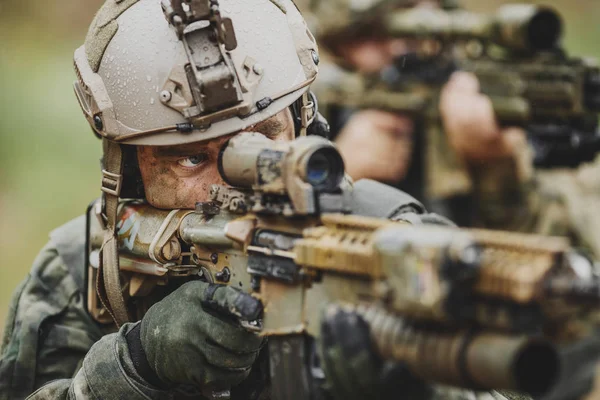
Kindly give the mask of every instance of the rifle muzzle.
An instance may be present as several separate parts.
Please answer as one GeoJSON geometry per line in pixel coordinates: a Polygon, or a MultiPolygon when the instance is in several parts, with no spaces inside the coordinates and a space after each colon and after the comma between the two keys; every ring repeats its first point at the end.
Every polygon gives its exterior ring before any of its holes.
{"type": "Polygon", "coordinates": [[[424,380],[480,390],[495,389],[503,389],[529,393],[535,397],[548,393],[554,386],[559,373],[560,362],[557,349],[548,342],[530,337],[481,332],[477,333],[470,331],[454,331],[416,326],[377,307],[365,308],[357,310],[370,325],[372,340],[382,357],[405,363],[411,372],[424,380]]]}

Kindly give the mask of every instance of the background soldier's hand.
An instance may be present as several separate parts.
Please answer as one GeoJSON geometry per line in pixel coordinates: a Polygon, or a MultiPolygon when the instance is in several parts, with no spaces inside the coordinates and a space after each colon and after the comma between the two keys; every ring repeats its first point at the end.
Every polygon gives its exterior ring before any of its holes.
{"type": "Polygon", "coordinates": [[[127,338],[134,363],[139,373],[150,383],[162,387],[170,387],[180,384],[187,384],[202,388],[226,389],[240,382],[247,377],[263,343],[263,338],[242,328],[236,319],[239,318],[250,321],[257,319],[263,310],[260,301],[247,294],[228,286],[210,284],[199,281],[192,281],[185,284],[161,301],[150,308],[137,329],[131,331],[127,338]],[[143,352],[136,349],[135,340],[129,339],[132,334],[138,334],[143,352]],[[140,363],[139,353],[144,354],[148,364],[140,363]]]}
{"type": "Polygon", "coordinates": [[[412,121],[407,117],[379,110],[363,110],[355,112],[340,133],[336,140],[336,144],[345,162],[346,170],[351,177],[355,180],[366,178],[387,182],[397,182],[404,178],[411,160],[413,125],[412,121]]]}
{"type": "Polygon", "coordinates": [[[500,128],[497,123],[490,99],[479,92],[479,83],[476,77],[472,74],[464,72],[456,72],[442,90],[440,101],[440,111],[444,128],[450,144],[463,159],[468,162],[478,162],[491,161],[514,156],[519,148],[526,146],[525,133],[521,128],[512,127],[508,128],[500,128]]]}
{"type": "Polygon", "coordinates": [[[400,363],[384,362],[377,354],[373,348],[370,336],[368,324],[356,312],[333,305],[328,307],[322,326],[322,337],[320,348],[322,363],[326,378],[326,390],[337,400],[387,399],[402,398],[417,400],[429,399],[432,391],[424,382],[412,376],[400,363]]]}

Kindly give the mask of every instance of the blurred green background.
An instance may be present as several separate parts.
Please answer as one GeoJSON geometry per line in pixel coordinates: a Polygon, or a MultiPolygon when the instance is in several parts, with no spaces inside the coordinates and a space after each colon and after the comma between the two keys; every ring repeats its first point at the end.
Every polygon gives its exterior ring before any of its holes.
{"type": "MultiPolygon", "coordinates": [[[[12,290],[27,273],[34,258],[47,239],[48,232],[54,228],[84,212],[88,203],[99,194],[99,172],[100,142],[94,137],[81,114],[72,91],[72,55],[75,48],[82,44],[87,27],[100,4],[100,0],[0,0],[0,85],[2,93],[0,99],[0,328],[3,326],[12,290]]],[[[535,2],[553,5],[562,12],[566,21],[566,46],[572,54],[600,57],[600,2],[589,0],[548,0],[535,2]]],[[[476,10],[488,10],[503,2],[496,0],[464,0],[464,4],[476,10]]]]}
{"type": "Polygon", "coordinates": [[[80,111],[72,89],[73,79],[72,56],[74,49],[82,44],[88,26],[102,0],[53,0],[49,1],[21,0],[0,0],[0,182],[0,327],[3,327],[11,293],[16,286],[26,275],[34,258],[46,241],[50,230],[83,213],[88,203],[98,195],[100,142],[94,137],[80,111]]]}

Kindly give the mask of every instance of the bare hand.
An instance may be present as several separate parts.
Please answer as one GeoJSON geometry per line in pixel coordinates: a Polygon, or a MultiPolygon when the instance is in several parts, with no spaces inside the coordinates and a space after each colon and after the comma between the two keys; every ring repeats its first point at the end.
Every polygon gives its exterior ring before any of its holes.
{"type": "Polygon", "coordinates": [[[442,90],[440,101],[440,111],[444,128],[450,144],[459,155],[467,162],[491,162],[504,158],[515,156],[519,148],[526,145],[524,130],[516,127],[500,128],[496,120],[490,99],[479,92],[479,82],[473,74],[462,72],[456,72],[442,90]]]}
{"type": "Polygon", "coordinates": [[[344,160],[347,172],[355,180],[366,178],[388,182],[397,182],[405,177],[410,162],[413,149],[412,137],[414,126],[412,120],[406,117],[378,110],[363,110],[355,113],[342,130],[336,140],[337,146],[344,160]]]}

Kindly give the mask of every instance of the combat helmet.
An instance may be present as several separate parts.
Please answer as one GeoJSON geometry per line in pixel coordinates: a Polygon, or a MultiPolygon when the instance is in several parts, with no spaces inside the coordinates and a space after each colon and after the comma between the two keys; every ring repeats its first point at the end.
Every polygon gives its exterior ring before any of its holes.
{"type": "Polygon", "coordinates": [[[107,0],[94,19],[83,46],[75,51],[74,61],[77,78],[75,92],[85,116],[96,135],[103,139],[102,204],[97,213],[103,222],[105,234],[98,279],[106,291],[101,297],[117,322],[125,322],[127,317],[120,290],[116,235],[117,210],[119,198],[135,195],[135,179],[129,179],[134,169],[135,157],[131,157],[132,145],[176,145],[216,138],[242,130],[291,106],[296,110],[295,120],[301,133],[305,132],[315,115],[315,103],[308,93],[308,87],[316,77],[319,58],[315,41],[293,0],[107,0]]]}
{"type": "MultiPolygon", "coordinates": [[[[378,21],[390,11],[400,8],[408,8],[416,6],[425,0],[330,0],[326,1],[320,0],[297,0],[296,2],[303,12],[311,30],[315,35],[320,45],[335,56],[335,49],[337,44],[352,40],[353,36],[362,37],[370,35],[377,35],[378,21]]],[[[427,0],[446,10],[460,8],[459,0],[427,0]]],[[[336,60],[343,64],[343,60],[336,60]]]]}

